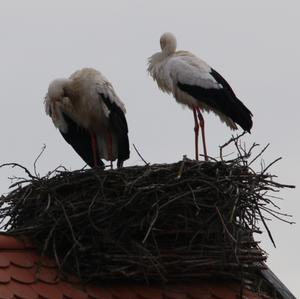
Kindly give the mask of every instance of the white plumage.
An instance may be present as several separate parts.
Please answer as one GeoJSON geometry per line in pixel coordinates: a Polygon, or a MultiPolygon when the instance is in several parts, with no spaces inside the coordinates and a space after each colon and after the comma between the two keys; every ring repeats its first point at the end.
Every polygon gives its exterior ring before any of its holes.
{"type": "Polygon", "coordinates": [[[237,129],[236,122],[245,130],[250,132],[252,125],[252,114],[236,96],[231,88],[224,78],[207,64],[207,63],[188,51],[176,51],[177,42],[175,36],[171,33],[165,33],[161,36],[160,43],[162,51],[154,54],[149,59],[148,71],[153,78],[157,83],[159,88],[163,91],[172,94],[178,103],[188,106],[188,107],[193,110],[195,122],[195,136],[196,158],[198,160],[198,137],[199,123],[201,128],[205,156],[207,160],[204,130],[204,121],[200,110],[208,111],[213,111],[220,119],[223,122],[232,129],[237,129]],[[197,116],[199,120],[198,124],[197,116]]]}
{"type": "Polygon", "coordinates": [[[84,68],[75,72],[67,79],[57,79],[50,83],[45,100],[45,109],[47,114],[51,117],[54,124],[60,131],[67,142],[71,144],[78,154],[91,166],[102,166],[99,159],[103,158],[110,161],[118,159],[118,166],[122,166],[123,161],[129,158],[129,147],[127,123],[125,117],[125,107],[123,103],[116,94],[110,82],[98,71],[91,68],[84,68]]]}

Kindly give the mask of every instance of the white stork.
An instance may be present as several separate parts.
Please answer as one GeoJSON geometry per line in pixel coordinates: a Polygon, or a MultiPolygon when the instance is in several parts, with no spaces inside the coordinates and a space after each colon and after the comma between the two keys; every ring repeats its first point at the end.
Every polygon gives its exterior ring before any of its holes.
{"type": "Polygon", "coordinates": [[[198,142],[199,124],[201,128],[205,160],[208,159],[206,147],[204,125],[204,120],[201,111],[212,111],[229,127],[235,131],[237,128],[237,124],[250,133],[252,126],[252,114],[248,108],[238,99],[230,86],[224,78],[204,61],[187,51],[176,51],[177,42],[175,36],[171,33],[166,32],[162,35],[160,39],[161,52],[156,53],[149,58],[148,71],[153,78],[157,83],[159,88],[164,92],[171,93],[178,102],[189,107],[193,112],[195,125],[194,129],[195,133],[195,148],[196,160],[198,160],[198,142]]]}
{"type": "Polygon", "coordinates": [[[122,167],[124,161],[129,158],[129,150],[128,129],[125,114],[125,108],[123,103],[116,94],[110,82],[99,72],[91,68],[84,68],[72,74],[69,79],[56,79],[50,83],[45,100],[45,109],[47,114],[51,117],[54,124],[57,127],[64,138],[90,167],[97,167],[104,168],[104,163],[100,160],[103,158],[111,162],[118,158],[117,166],[122,167]]]}

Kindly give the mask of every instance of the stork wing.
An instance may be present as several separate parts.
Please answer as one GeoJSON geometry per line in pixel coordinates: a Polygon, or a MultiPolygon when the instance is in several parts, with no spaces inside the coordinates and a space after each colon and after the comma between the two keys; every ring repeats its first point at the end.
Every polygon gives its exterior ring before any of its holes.
{"type": "MultiPolygon", "coordinates": [[[[68,128],[67,132],[64,132],[60,130],[60,132],[63,137],[73,148],[76,152],[90,167],[94,167],[94,161],[90,134],[87,130],[81,127],[69,117],[66,113],[62,113],[64,119],[67,124],[68,128]]],[[[99,158],[99,161],[97,161],[97,165],[101,168],[104,168],[104,164],[99,158]]]]}
{"type": "Polygon", "coordinates": [[[107,96],[102,93],[99,93],[100,96],[104,103],[107,107],[109,111],[109,120],[112,127],[117,138],[118,146],[118,165],[129,158],[130,154],[129,145],[128,132],[128,128],[126,118],[123,110],[118,106],[116,101],[111,101],[111,99],[107,96]]]}
{"type": "Polygon", "coordinates": [[[176,82],[176,87],[185,92],[200,102],[230,118],[236,123],[240,125],[246,131],[250,132],[252,125],[252,113],[236,96],[228,83],[218,72],[211,68],[204,62],[200,60],[196,60],[196,58],[190,59],[185,58],[173,65],[170,69],[170,74],[173,78],[173,82],[176,82]]]}
{"type": "Polygon", "coordinates": [[[166,65],[166,72],[169,73],[171,78],[173,82],[179,82],[183,84],[199,86],[203,88],[210,89],[221,89],[222,87],[212,75],[210,66],[205,62],[192,54],[188,52],[183,52],[184,54],[170,58],[166,65]]]}

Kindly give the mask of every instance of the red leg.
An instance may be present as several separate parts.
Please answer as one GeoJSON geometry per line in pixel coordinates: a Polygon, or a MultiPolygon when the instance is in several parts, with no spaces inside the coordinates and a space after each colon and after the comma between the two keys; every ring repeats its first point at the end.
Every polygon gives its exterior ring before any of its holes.
{"type": "Polygon", "coordinates": [[[108,157],[110,161],[110,165],[111,169],[113,169],[112,158],[113,154],[112,156],[112,136],[110,131],[108,128],[107,133],[107,138],[108,136],[107,145],[108,157]]]}
{"type": "Polygon", "coordinates": [[[91,139],[91,143],[92,147],[93,159],[95,169],[97,166],[98,168],[98,155],[97,142],[95,134],[91,131],[90,133],[91,139]]]}
{"type": "Polygon", "coordinates": [[[196,108],[199,120],[200,127],[201,129],[203,145],[204,149],[204,153],[205,161],[208,161],[207,149],[206,146],[205,131],[204,124],[204,119],[199,107],[196,108]]]}
{"type": "Polygon", "coordinates": [[[198,145],[198,140],[199,130],[199,126],[197,117],[196,110],[197,109],[193,108],[193,112],[195,124],[194,130],[195,134],[195,159],[198,160],[199,160],[198,145]]]}

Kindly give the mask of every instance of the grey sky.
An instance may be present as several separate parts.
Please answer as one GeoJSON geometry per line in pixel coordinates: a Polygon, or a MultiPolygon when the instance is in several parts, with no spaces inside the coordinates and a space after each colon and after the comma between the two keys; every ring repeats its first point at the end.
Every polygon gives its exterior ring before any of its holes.
{"type": "MultiPolygon", "coordinates": [[[[160,91],[146,72],[147,58],[159,49],[159,36],[166,31],[171,31],[177,36],[178,48],[189,50],[205,60],[227,79],[239,97],[254,113],[254,125],[252,133],[244,139],[250,146],[254,141],[263,145],[270,142],[271,146],[264,156],[267,163],[282,155],[283,159],[272,171],[279,176],[279,181],[299,185],[300,148],[299,133],[300,122],[299,115],[300,44],[299,39],[300,17],[300,1],[255,0],[247,1],[229,0],[225,1],[129,0],[92,1],[56,0],[46,1],[34,0],[20,1],[12,0],[8,1],[0,0],[0,105],[0,129],[1,136],[0,163],[16,161],[32,169],[33,162],[44,143],[48,146],[38,164],[38,171],[43,174],[61,164],[71,169],[78,169],[85,164],[65,142],[44,112],[43,99],[50,81],[58,77],[66,77],[79,68],[90,66],[100,70],[112,83],[119,96],[126,104],[131,143],[137,146],[145,158],[152,163],[179,161],[184,153],[193,159],[194,153],[192,112],[176,104],[174,99],[160,91]]],[[[273,248],[267,237],[263,237],[262,247],[269,253],[268,265],[291,290],[296,297],[300,297],[299,272],[300,233],[299,224],[290,226],[274,220],[270,225],[278,248],[273,248]]],[[[218,147],[230,138],[232,132],[214,116],[205,114],[207,133],[208,152],[212,156],[218,156],[218,147]]],[[[287,200],[279,203],[283,211],[294,214],[294,221],[299,222],[300,208],[299,198],[300,190],[281,192],[287,200]]],[[[16,170],[2,169],[0,173],[0,193],[7,192],[9,183],[8,176],[19,174],[16,170]]],[[[143,164],[131,147],[132,156],[126,165],[143,164]]]]}

